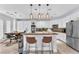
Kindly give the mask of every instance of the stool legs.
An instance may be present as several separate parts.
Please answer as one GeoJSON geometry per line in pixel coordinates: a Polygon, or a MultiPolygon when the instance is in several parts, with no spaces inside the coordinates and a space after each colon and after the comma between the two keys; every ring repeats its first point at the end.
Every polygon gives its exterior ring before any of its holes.
{"type": "Polygon", "coordinates": [[[43,44],[42,42],[41,50],[41,54],[43,54],[43,44]]]}
{"type": "MultiPolygon", "coordinates": [[[[29,43],[27,52],[30,53],[31,53],[31,45],[29,43]]],[[[34,46],[35,50],[34,54],[35,53],[37,53],[37,44],[35,44],[35,48],[34,46]]]]}
{"type": "Polygon", "coordinates": [[[35,45],[35,53],[38,53],[37,48],[37,42],[35,45]]]}
{"type": "MultiPolygon", "coordinates": [[[[52,42],[47,44],[49,44],[48,47],[49,45],[48,50],[50,54],[53,53],[53,47],[52,42]]],[[[45,53],[44,52],[43,50],[44,46],[42,42],[41,50],[41,54],[45,53]]]]}
{"type": "Polygon", "coordinates": [[[51,53],[53,53],[53,43],[51,41],[51,53]]]}
{"type": "Polygon", "coordinates": [[[51,55],[51,47],[49,42],[49,52],[51,55]]]}
{"type": "Polygon", "coordinates": [[[27,52],[30,53],[30,45],[29,43],[27,52]]]}

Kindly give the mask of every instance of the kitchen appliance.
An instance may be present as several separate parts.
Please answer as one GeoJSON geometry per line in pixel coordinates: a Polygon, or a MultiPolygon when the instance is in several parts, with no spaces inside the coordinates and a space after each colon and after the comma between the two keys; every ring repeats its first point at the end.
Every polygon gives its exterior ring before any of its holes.
{"type": "Polygon", "coordinates": [[[71,21],[66,24],[66,41],[68,45],[75,49],[79,51],[79,32],[78,34],[79,30],[79,20],[75,21],[71,21]]]}
{"type": "Polygon", "coordinates": [[[36,26],[34,22],[33,22],[31,26],[31,32],[34,33],[35,33],[36,29],[36,26]]]}

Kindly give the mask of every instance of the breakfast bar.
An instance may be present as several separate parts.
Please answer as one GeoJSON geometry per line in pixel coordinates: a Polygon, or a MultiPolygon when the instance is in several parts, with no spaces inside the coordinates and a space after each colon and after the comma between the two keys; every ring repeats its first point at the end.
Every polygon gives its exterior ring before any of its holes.
{"type": "MultiPolygon", "coordinates": [[[[37,41],[37,50],[40,51],[41,51],[42,44],[42,40],[44,36],[48,37],[52,37],[52,41],[53,43],[52,44],[53,48],[53,52],[57,52],[57,48],[55,47],[57,47],[55,43],[56,39],[57,33],[51,32],[38,32],[34,33],[23,33],[22,36],[22,43],[21,41],[22,44],[20,45],[24,45],[19,49],[21,53],[27,53],[27,40],[26,42],[28,36],[29,37],[35,37],[35,38],[37,41]]],[[[45,49],[47,49],[46,47],[45,49]]],[[[33,49],[32,48],[32,50],[33,50],[33,49]]]]}

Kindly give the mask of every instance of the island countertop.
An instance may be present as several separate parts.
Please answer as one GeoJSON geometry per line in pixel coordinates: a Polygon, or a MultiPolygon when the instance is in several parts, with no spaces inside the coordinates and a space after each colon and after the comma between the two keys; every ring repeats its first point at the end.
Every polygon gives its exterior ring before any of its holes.
{"type": "Polygon", "coordinates": [[[55,32],[37,32],[33,33],[23,33],[23,35],[57,35],[57,33],[55,32]]]}

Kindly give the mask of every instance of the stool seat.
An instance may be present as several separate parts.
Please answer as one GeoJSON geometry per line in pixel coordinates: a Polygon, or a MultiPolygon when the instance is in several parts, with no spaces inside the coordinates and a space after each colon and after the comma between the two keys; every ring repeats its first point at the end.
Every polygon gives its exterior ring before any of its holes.
{"type": "Polygon", "coordinates": [[[26,37],[27,41],[29,44],[33,44],[36,43],[35,37],[26,37]]]}
{"type": "Polygon", "coordinates": [[[46,43],[50,43],[52,41],[52,37],[43,37],[43,41],[42,42],[46,43]]]}

